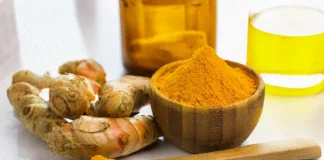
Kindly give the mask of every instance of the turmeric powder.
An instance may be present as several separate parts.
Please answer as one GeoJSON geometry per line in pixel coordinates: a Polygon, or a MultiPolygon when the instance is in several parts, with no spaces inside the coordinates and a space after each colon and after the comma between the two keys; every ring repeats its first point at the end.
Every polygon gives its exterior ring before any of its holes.
{"type": "Polygon", "coordinates": [[[91,160],[115,160],[113,159],[108,159],[100,155],[97,155],[93,157],[92,156],[91,160]]]}
{"type": "Polygon", "coordinates": [[[206,46],[197,50],[190,59],[184,60],[182,65],[181,65],[171,73],[167,73],[161,76],[158,80],[158,88],[162,94],[173,100],[186,104],[205,107],[212,106],[220,106],[235,103],[250,97],[256,90],[256,84],[254,80],[240,68],[232,68],[222,59],[218,57],[214,49],[210,47],[206,46]]]}

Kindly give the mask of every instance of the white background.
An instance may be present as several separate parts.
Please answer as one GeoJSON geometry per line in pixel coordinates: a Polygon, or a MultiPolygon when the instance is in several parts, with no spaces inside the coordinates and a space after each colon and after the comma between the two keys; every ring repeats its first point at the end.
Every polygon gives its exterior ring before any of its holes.
{"type": "MultiPolygon", "coordinates": [[[[119,8],[117,0],[98,0],[94,1],[88,0],[47,0],[33,1],[15,0],[15,6],[20,44],[21,59],[20,64],[23,69],[29,69],[39,73],[49,71],[54,75],[59,65],[68,60],[93,57],[103,64],[109,80],[119,77],[123,74],[120,49],[119,8]]],[[[309,137],[316,140],[324,147],[324,130],[322,124],[324,120],[324,93],[306,97],[278,97],[267,94],[263,114],[257,127],[244,145],[260,142],[298,137],[309,137]]],[[[31,160],[58,160],[63,158],[53,155],[50,150],[46,149],[46,145],[27,131],[13,115],[12,109],[6,98],[6,90],[10,84],[10,74],[0,80],[0,159],[31,160]]],[[[218,29],[217,36],[218,40],[217,49],[219,55],[223,58],[245,63],[248,10],[250,0],[218,0],[218,29]]],[[[124,159],[148,159],[177,156],[188,154],[161,140],[155,145],[124,159]]],[[[151,113],[148,106],[142,112],[151,113]]]]}

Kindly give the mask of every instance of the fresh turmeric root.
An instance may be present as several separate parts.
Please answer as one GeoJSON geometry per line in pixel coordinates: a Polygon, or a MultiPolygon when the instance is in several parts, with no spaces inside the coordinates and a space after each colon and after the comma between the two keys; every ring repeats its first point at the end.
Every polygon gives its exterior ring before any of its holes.
{"type": "Polygon", "coordinates": [[[120,118],[121,117],[129,117],[133,112],[138,112],[141,107],[148,103],[149,93],[149,87],[150,79],[145,77],[135,76],[131,76],[127,75],[117,80],[111,81],[106,84],[102,86],[101,90],[99,93],[99,100],[93,105],[89,107],[86,113],[91,116],[108,117],[120,118]]]}
{"type": "Polygon", "coordinates": [[[12,81],[12,85],[13,84],[20,82],[25,82],[30,84],[38,88],[39,89],[49,88],[53,80],[53,79],[48,72],[42,75],[38,75],[30,71],[26,70],[22,70],[17,72],[13,75],[12,81]]]}
{"type": "MultiPolygon", "coordinates": [[[[38,88],[39,89],[49,88],[52,83],[53,83],[54,79],[47,71],[44,75],[39,75],[30,71],[26,70],[20,70],[14,74],[12,80],[12,84],[14,84],[20,82],[25,82],[30,84],[38,88]]],[[[95,94],[99,94],[98,93],[100,89],[100,84],[95,81],[88,78],[86,79],[88,79],[95,94]]]]}
{"type": "Polygon", "coordinates": [[[127,155],[137,151],[151,144],[157,140],[158,134],[155,123],[152,117],[148,116],[141,116],[137,118],[102,118],[86,116],[82,116],[82,117],[72,122],[56,128],[49,134],[47,142],[48,142],[49,146],[53,152],[71,159],[89,159],[96,155],[102,155],[110,158],[114,158],[127,155]]]}
{"type": "MultiPolygon", "coordinates": [[[[141,116],[137,118],[100,118],[96,117],[82,116],[70,123],[67,123],[63,118],[56,115],[50,108],[49,104],[39,96],[40,90],[29,83],[21,82],[17,82],[8,88],[7,92],[8,98],[14,109],[18,114],[22,123],[28,130],[47,143],[50,149],[55,153],[71,159],[89,159],[96,155],[102,155],[106,157],[114,158],[127,155],[137,151],[151,144],[157,140],[158,134],[155,122],[151,116],[141,116]]],[[[77,85],[78,82],[69,81],[71,75],[64,75],[65,78],[60,77],[51,84],[53,88],[58,87],[58,88],[62,87],[63,94],[69,94],[68,90],[62,86],[72,83],[71,85],[77,85]]],[[[122,81],[133,81],[132,78],[127,78],[122,81]]],[[[139,83],[143,83],[137,80],[134,84],[139,83]]],[[[24,81],[31,82],[28,79],[24,81]]],[[[84,84],[78,84],[82,86],[84,84]]]]}
{"type": "Polygon", "coordinates": [[[38,137],[44,141],[46,141],[48,137],[48,133],[51,132],[53,127],[59,126],[63,123],[66,123],[64,119],[57,116],[49,109],[49,105],[39,96],[39,90],[35,87],[27,83],[22,82],[18,82],[9,87],[7,91],[8,98],[10,102],[14,108],[15,112],[17,112],[24,126],[30,131],[35,134],[36,137],[38,137]]]}
{"type": "Polygon", "coordinates": [[[83,76],[87,78],[95,81],[101,85],[105,84],[106,82],[106,74],[103,68],[99,63],[94,60],[90,59],[84,59],[86,60],[70,61],[68,62],[59,67],[59,73],[62,74],[71,73],[77,75],[83,76]]]}
{"type": "Polygon", "coordinates": [[[86,110],[90,106],[90,102],[95,99],[95,95],[90,85],[90,82],[84,77],[71,74],[61,75],[55,79],[54,79],[52,84],[50,88],[50,95],[49,93],[50,101],[50,106],[52,111],[57,115],[64,118],[75,119],[80,117],[86,110]]]}
{"type": "MultiPolygon", "coordinates": [[[[50,88],[50,107],[53,112],[58,116],[66,118],[75,119],[81,116],[86,110],[90,106],[90,102],[95,99],[95,95],[93,86],[90,81],[90,80],[84,77],[71,74],[61,75],[55,79],[47,73],[41,76],[34,73],[26,70],[22,70],[17,72],[13,75],[12,82],[14,84],[21,82],[25,82],[31,84],[39,89],[50,88]]],[[[94,88],[98,90],[98,86],[94,88]]]]}

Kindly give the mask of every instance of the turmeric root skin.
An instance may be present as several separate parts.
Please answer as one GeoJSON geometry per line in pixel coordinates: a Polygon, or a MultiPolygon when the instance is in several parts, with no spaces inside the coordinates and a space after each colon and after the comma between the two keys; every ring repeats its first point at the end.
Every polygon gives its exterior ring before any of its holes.
{"type": "Polygon", "coordinates": [[[157,140],[158,134],[153,118],[149,116],[141,116],[138,118],[100,118],[96,117],[82,116],[82,117],[74,121],[70,124],[66,124],[61,127],[56,127],[53,132],[50,133],[47,141],[53,152],[71,159],[89,159],[96,155],[102,155],[110,158],[114,158],[127,155],[137,151],[151,144],[157,140]]]}
{"type": "Polygon", "coordinates": [[[106,82],[106,74],[103,68],[99,63],[94,60],[90,59],[85,59],[87,60],[71,61],[70,61],[66,63],[59,67],[59,73],[62,74],[70,73],[78,75],[83,76],[90,79],[95,81],[101,85],[105,84],[106,82]]]}
{"type": "Polygon", "coordinates": [[[30,131],[35,134],[36,137],[38,137],[46,142],[48,133],[52,131],[53,127],[58,126],[65,122],[65,120],[55,115],[49,108],[48,104],[38,95],[39,93],[38,89],[31,85],[23,82],[18,82],[20,83],[13,84],[7,91],[8,98],[10,102],[13,106],[15,110],[18,114],[24,126],[30,131]]]}
{"type": "Polygon", "coordinates": [[[148,103],[149,93],[149,87],[150,79],[145,77],[135,76],[125,76],[120,79],[108,82],[107,84],[103,85],[99,93],[99,101],[97,101],[95,105],[90,106],[87,111],[87,115],[103,117],[112,117],[116,118],[125,117],[129,117],[133,112],[138,112],[141,107],[148,103]]]}
{"type": "Polygon", "coordinates": [[[38,75],[30,71],[26,70],[22,70],[17,72],[13,75],[12,81],[12,85],[13,84],[21,82],[25,82],[30,84],[38,88],[39,89],[49,88],[53,80],[53,79],[48,72],[42,75],[38,75]]]}
{"type": "Polygon", "coordinates": [[[90,105],[90,101],[95,100],[95,95],[90,85],[89,81],[84,77],[78,76],[71,74],[63,75],[56,78],[53,82],[50,88],[50,107],[53,112],[60,117],[74,119],[79,118],[86,110],[90,105]]]}

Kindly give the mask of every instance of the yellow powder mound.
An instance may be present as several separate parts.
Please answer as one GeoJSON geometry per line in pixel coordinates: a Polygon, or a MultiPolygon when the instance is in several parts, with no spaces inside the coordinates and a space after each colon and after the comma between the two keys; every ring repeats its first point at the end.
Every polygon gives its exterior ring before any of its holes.
{"type": "Polygon", "coordinates": [[[206,46],[199,49],[193,54],[192,58],[186,61],[172,73],[161,76],[158,80],[158,88],[162,94],[178,102],[198,106],[218,106],[230,104],[241,101],[251,96],[255,92],[256,88],[255,81],[239,68],[232,68],[222,59],[217,56],[215,50],[210,47],[206,46]]]}
{"type": "Polygon", "coordinates": [[[97,155],[93,157],[92,156],[91,160],[115,160],[113,159],[109,159],[104,157],[100,155],[97,155]]]}

